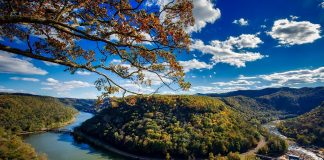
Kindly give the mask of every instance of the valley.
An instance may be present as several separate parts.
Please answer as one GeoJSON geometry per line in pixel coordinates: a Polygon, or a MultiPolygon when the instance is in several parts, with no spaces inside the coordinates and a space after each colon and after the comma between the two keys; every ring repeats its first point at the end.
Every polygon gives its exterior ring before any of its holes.
{"type": "Polygon", "coordinates": [[[12,136],[18,135],[24,132],[35,132],[45,130],[45,128],[54,128],[65,126],[61,129],[74,130],[74,136],[66,133],[44,132],[23,136],[24,141],[32,145],[31,152],[40,159],[78,159],[82,157],[86,159],[126,159],[131,158],[138,159],[163,159],[170,157],[177,159],[198,158],[208,159],[212,156],[216,159],[234,157],[239,157],[243,159],[250,159],[261,153],[267,156],[279,156],[283,153],[296,155],[310,159],[320,160],[323,156],[321,139],[315,140],[316,143],[306,144],[299,139],[295,140],[292,132],[288,132],[293,127],[302,126],[294,123],[299,122],[304,123],[303,130],[307,127],[312,127],[317,129],[308,131],[315,131],[314,133],[302,131],[298,133],[305,133],[304,137],[311,137],[306,134],[322,134],[323,124],[321,120],[323,119],[321,98],[324,88],[315,88],[307,93],[293,89],[293,95],[299,98],[292,98],[287,88],[261,95],[261,97],[268,97],[268,101],[260,100],[260,95],[254,96],[240,93],[230,96],[213,96],[161,95],[156,95],[152,97],[144,97],[128,96],[129,100],[133,100],[134,104],[125,103],[122,99],[100,106],[100,111],[93,105],[96,100],[67,99],[29,95],[1,94],[0,106],[2,110],[1,114],[4,131],[9,131],[12,136]],[[18,121],[11,114],[18,112],[31,114],[34,112],[50,118],[48,111],[44,104],[51,108],[51,114],[57,113],[60,117],[55,118],[59,123],[48,122],[44,123],[40,119],[48,121],[40,116],[27,120],[24,116],[18,121]],[[280,143],[288,141],[287,150],[280,151],[274,148],[268,148],[264,153],[265,146],[269,143],[280,143]],[[286,105],[291,106],[290,101],[294,106],[298,106],[299,110],[288,111],[279,107],[278,99],[285,101],[286,105]],[[303,108],[303,103],[313,96],[320,97],[316,102],[303,108]],[[20,108],[21,105],[30,106],[32,110],[20,108]],[[80,110],[78,114],[73,108],[80,110]],[[58,105],[61,109],[54,110],[58,105]],[[274,98],[276,102],[270,102],[274,98]],[[38,122],[33,124],[29,121],[38,122]],[[318,145],[312,148],[311,145],[318,145]],[[66,126],[68,122],[72,124],[66,126]],[[68,114],[73,115],[69,118],[68,114]]]}

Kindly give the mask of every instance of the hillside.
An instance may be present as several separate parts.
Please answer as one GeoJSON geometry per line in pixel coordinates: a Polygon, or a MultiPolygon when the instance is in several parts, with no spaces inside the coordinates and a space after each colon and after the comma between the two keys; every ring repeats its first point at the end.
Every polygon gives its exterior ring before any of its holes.
{"type": "Polygon", "coordinates": [[[258,115],[262,121],[267,120],[261,118],[265,116],[264,113],[271,113],[270,116],[274,118],[281,117],[285,116],[288,117],[295,115],[299,115],[307,112],[320,105],[323,100],[324,102],[324,87],[317,87],[315,88],[299,88],[301,89],[293,88],[270,88],[259,90],[244,90],[231,92],[227,93],[217,94],[204,94],[212,97],[219,97],[225,100],[230,106],[236,110],[243,110],[248,113],[251,111],[252,114],[258,115]]]}
{"type": "Polygon", "coordinates": [[[19,137],[10,133],[10,130],[9,132],[0,127],[0,159],[3,160],[43,160],[47,159],[46,156],[47,155],[38,155],[35,150],[30,144],[24,143],[22,139],[19,137]]]}
{"type": "Polygon", "coordinates": [[[95,113],[97,112],[97,108],[95,106],[96,100],[94,99],[84,99],[68,98],[58,98],[59,101],[63,103],[63,104],[67,106],[71,106],[80,111],[86,112],[95,113]]]}
{"type": "MultiPolygon", "coordinates": [[[[55,100],[59,101],[65,105],[65,106],[72,107],[80,111],[92,113],[96,113],[98,110],[102,109],[102,106],[96,107],[96,99],[87,99],[69,98],[61,98],[51,97],[49,98],[57,99],[55,100]]],[[[0,95],[11,95],[22,96],[39,97],[48,97],[50,96],[43,96],[30,94],[24,93],[12,93],[0,92],[0,95]]]]}
{"type": "Polygon", "coordinates": [[[324,101],[320,106],[314,109],[309,112],[295,118],[289,119],[283,122],[279,125],[279,130],[285,135],[292,138],[296,139],[297,142],[303,145],[316,145],[322,147],[324,147],[324,101]]]}
{"type": "Polygon", "coordinates": [[[26,132],[30,132],[42,130],[48,128],[53,128],[61,126],[68,121],[72,120],[77,111],[74,109],[66,106],[55,98],[51,97],[40,96],[22,95],[18,95],[2,94],[0,97],[0,126],[4,128],[5,130],[9,130],[15,133],[26,132]]]}
{"type": "Polygon", "coordinates": [[[221,98],[224,103],[228,105],[232,109],[240,113],[242,117],[246,120],[251,122],[255,124],[256,123],[266,123],[272,121],[276,119],[279,119],[284,117],[288,115],[282,112],[275,109],[268,105],[260,103],[256,100],[255,99],[243,96],[231,96],[233,97],[229,97],[221,98]]]}
{"type": "Polygon", "coordinates": [[[173,157],[208,157],[208,153],[221,154],[225,155],[231,151],[238,151],[242,152],[255,146],[259,140],[259,133],[253,125],[243,120],[239,114],[231,109],[218,99],[199,96],[163,96],[158,95],[151,97],[130,97],[135,103],[135,105],[129,105],[121,101],[114,107],[108,108],[100,112],[99,114],[83,123],[81,126],[75,129],[76,133],[81,132],[93,138],[100,139],[100,141],[114,146],[122,150],[135,154],[157,157],[163,157],[167,154],[173,157]]]}

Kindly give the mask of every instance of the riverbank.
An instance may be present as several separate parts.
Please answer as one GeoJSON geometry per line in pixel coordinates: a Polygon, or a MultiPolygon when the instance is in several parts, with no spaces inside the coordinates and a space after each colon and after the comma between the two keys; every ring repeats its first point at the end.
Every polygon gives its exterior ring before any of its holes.
{"type": "Polygon", "coordinates": [[[73,133],[74,135],[79,137],[83,140],[91,144],[99,147],[109,151],[120,155],[126,158],[141,160],[163,160],[163,159],[141,156],[140,156],[123,151],[116,148],[93,137],[87,135],[79,131],[74,131],[73,133]]]}
{"type": "Polygon", "coordinates": [[[309,160],[323,160],[323,156],[320,151],[303,147],[304,146],[300,146],[295,142],[293,141],[289,138],[280,133],[277,127],[277,125],[280,121],[281,120],[276,120],[263,125],[263,127],[267,128],[271,134],[278,136],[288,141],[289,146],[288,148],[288,152],[284,155],[278,158],[281,159],[288,159],[288,155],[296,155],[302,158],[309,160]]]}
{"type": "Polygon", "coordinates": [[[78,111],[77,113],[73,115],[73,117],[69,120],[65,122],[63,122],[51,124],[52,127],[42,128],[41,130],[33,131],[26,131],[18,133],[15,135],[22,136],[31,134],[35,134],[47,132],[52,130],[55,129],[61,128],[66,126],[75,122],[76,118],[75,118],[79,113],[78,111]]]}

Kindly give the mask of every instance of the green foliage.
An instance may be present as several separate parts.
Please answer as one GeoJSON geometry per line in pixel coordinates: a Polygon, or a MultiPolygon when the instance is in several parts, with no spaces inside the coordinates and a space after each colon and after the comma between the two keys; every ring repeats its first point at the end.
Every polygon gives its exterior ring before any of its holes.
{"type": "Polygon", "coordinates": [[[217,97],[222,97],[225,103],[231,107],[235,110],[241,112],[243,117],[247,120],[254,122],[258,122],[265,123],[271,121],[275,119],[280,119],[287,118],[299,115],[308,112],[313,109],[320,105],[323,100],[324,102],[324,87],[308,88],[289,88],[286,87],[282,88],[268,88],[260,90],[243,90],[225,93],[219,94],[207,94],[208,96],[217,97]]]}
{"type": "Polygon", "coordinates": [[[282,117],[284,113],[283,113],[272,108],[265,104],[263,104],[259,102],[255,99],[243,96],[232,96],[234,97],[229,97],[223,98],[223,101],[234,110],[239,112],[244,119],[249,121],[254,124],[257,125],[269,122],[279,118],[280,117],[282,117]]]}
{"type": "Polygon", "coordinates": [[[129,105],[121,100],[117,106],[103,110],[99,114],[83,123],[77,130],[113,145],[123,150],[137,154],[165,157],[166,153],[170,153],[171,157],[180,157],[184,158],[197,157],[203,157],[208,158],[210,153],[225,155],[230,152],[237,152],[245,151],[256,145],[259,139],[259,134],[256,128],[242,119],[240,115],[230,109],[221,101],[215,98],[199,96],[188,96],[184,95],[178,96],[163,96],[157,95],[150,97],[130,97],[136,103],[133,105],[129,105]]]}
{"type": "Polygon", "coordinates": [[[267,141],[266,145],[259,149],[258,152],[260,154],[274,156],[282,155],[288,151],[288,143],[283,139],[277,136],[269,136],[267,141]]]}
{"type": "Polygon", "coordinates": [[[42,130],[48,128],[53,128],[61,126],[66,122],[72,119],[77,112],[74,108],[66,107],[60,102],[56,99],[51,97],[47,97],[26,95],[5,95],[0,95],[0,126],[4,128],[5,130],[9,130],[15,133],[26,131],[30,132],[42,130]]]}
{"type": "Polygon", "coordinates": [[[3,160],[42,160],[46,159],[46,156],[44,155],[37,155],[34,149],[28,144],[23,142],[21,138],[17,136],[13,135],[8,132],[7,132],[2,128],[0,126],[0,159],[3,160]]]}
{"type": "Polygon", "coordinates": [[[235,152],[236,153],[231,152],[229,154],[228,152],[227,159],[230,160],[240,160],[241,159],[239,153],[235,152]]]}
{"type": "Polygon", "coordinates": [[[322,105],[314,109],[313,110],[298,117],[287,120],[281,123],[278,127],[280,131],[281,132],[285,135],[292,138],[296,139],[297,143],[304,145],[316,145],[320,147],[324,147],[324,103],[323,101],[322,105]]]}

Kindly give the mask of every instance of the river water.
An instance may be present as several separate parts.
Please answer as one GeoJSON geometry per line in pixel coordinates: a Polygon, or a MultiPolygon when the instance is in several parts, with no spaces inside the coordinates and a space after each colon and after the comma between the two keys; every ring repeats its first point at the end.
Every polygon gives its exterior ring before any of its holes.
{"type": "MultiPolygon", "coordinates": [[[[309,157],[314,160],[324,160],[320,156],[313,152],[307,149],[302,147],[297,144],[292,142],[293,143],[289,143],[288,151],[290,151],[294,153],[299,153],[303,155],[307,155],[307,157],[309,157]]],[[[278,136],[282,138],[287,140],[287,137],[283,135],[279,132],[277,126],[276,128],[276,123],[277,125],[278,121],[274,121],[264,125],[265,128],[268,128],[270,133],[278,136]]]]}
{"type": "MultiPolygon", "coordinates": [[[[45,153],[49,160],[100,160],[106,159],[121,160],[126,159],[120,156],[110,152],[101,150],[88,145],[88,144],[76,142],[71,134],[61,133],[44,132],[39,134],[33,134],[24,138],[25,142],[29,143],[35,148],[38,153],[45,153]]],[[[83,112],[78,112],[80,113],[76,116],[76,120],[71,124],[63,128],[72,130],[75,127],[80,125],[81,123],[90,118],[94,115],[89,113],[83,112]]]]}
{"type": "MultiPolygon", "coordinates": [[[[49,160],[101,160],[105,159],[105,160],[109,159],[114,160],[122,160],[126,159],[121,156],[111,152],[100,150],[102,149],[92,147],[87,144],[75,141],[72,135],[64,133],[60,133],[44,132],[45,133],[33,134],[24,138],[25,142],[29,143],[35,148],[38,153],[45,153],[49,160]]],[[[310,157],[315,160],[324,160],[318,156],[313,152],[301,147],[294,143],[287,148],[291,151],[297,152],[308,155],[310,157]]],[[[90,118],[94,115],[89,113],[84,112],[80,112],[76,117],[76,119],[73,123],[63,128],[71,130],[75,127],[80,125],[81,123],[90,118]]],[[[279,136],[285,139],[288,138],[280,133],[276,127],[275,122],[264,125],[264,127],[268,128],[271,133],[279,136]]]]}

